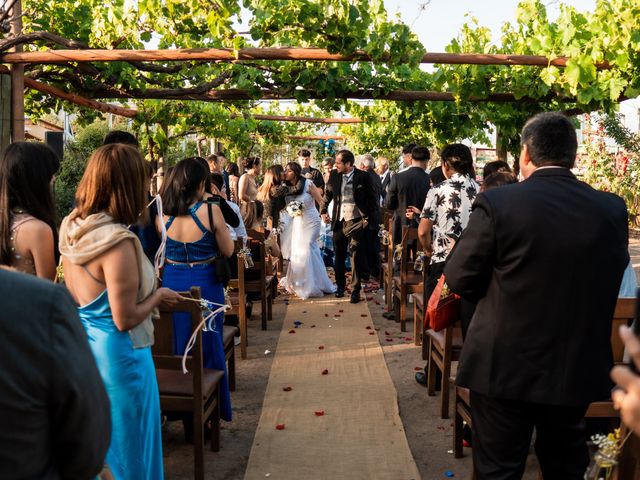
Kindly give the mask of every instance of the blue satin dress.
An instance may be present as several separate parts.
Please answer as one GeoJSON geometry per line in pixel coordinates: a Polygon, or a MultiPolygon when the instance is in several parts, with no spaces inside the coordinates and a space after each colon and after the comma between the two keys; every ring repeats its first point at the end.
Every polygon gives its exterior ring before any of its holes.
{"type": "MultiPolygon", "coordinates": [[[[202,298],[220,304],[224,304],[224,287],[217,281],[215,267],[212,263],[190,263],[211,260],[217,255],[217,245],[214,234],[205,228],[197,217],[196,212],[203,202],[198,202],[190,210],[190,215],[197,226],[203,232],[203,236],[196,242],[180,242],[168,237],[166,243],[165,256],[171,263],[167,262],[164,266],[162,282],[163,286],[176,291],[189,291],[192,286],[200,287],[202,298]]],[[[204,331],[202,335],[203,367],[219,370],[225,373],[220,385],[221,418],[226,421],[232,421],[232,412],[223,341],[222,337],[224,318],[224,313],[219,313],[215,319],[215,329],[211,331],[204,331]]],[[[183,354],[187,343],[193,332],[190,314],[177,313],[173,315],[174,338],[174,352],[179,355],[183,354]]],[[[166,224],[167,232],[176,217],[170,217],[166,224]]]]}
{"type": "Polygon", "coordinates": [[[160,407],[156,375],[150,347],[135,349],[128,333],[119,331],[114,323],[106,289],[90,303],[79,308],[79,316],[86,331],[93,354],[110,400],[112,429],[110,446],[105,460],[116,480],[163,479],[163,468],[160,407]]]}

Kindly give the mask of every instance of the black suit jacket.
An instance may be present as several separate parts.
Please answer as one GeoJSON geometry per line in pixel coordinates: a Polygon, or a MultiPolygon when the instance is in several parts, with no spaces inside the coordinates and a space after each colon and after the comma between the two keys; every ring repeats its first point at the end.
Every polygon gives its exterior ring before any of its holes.
{"type": "Polygon", "coordinates": [[[406,225],[418,226],[416,221],[413,225],[406,217],[406,209],[410,206],[414,206],[420,209],[423,208],[430,185],[429,175],[421,167],[412,167],[396,174],[391,178],[388,191],[385,200],[385,208],[395,211],[394,218],[393,239],[395,243],[399,243],[402,235],[402,227],[406,225]]]}
{"type": "MultiPolygon", "coordinates": [[[[354,198],[356,205],[360,210],[368,221],[374,221],[376,197],[370,174],[364,171],[354,169],[353,176],[353,184],[354,198]]],[[[328,213],[328,206],[333,199],[333,205],[331,227],[335,231],[340,211],[341,199],[342,175],[335,170],[332,170],[324,191],[323,202],[320,212],[322,214],[328,213]]]]}
{"type": "Polygon", "coordinates": [[[549,168],[535,171],[525,182],[489,190],[476,198],[470,220],[446,264],[445,274],[449,287],[464,298],[479,301],[467,334],[457,375],[457,384],[491,397],[568,406],[577,406],[608,397],[611,386],[609,372],[612,366],[612,354],[610,342],[612,318],[623,273],[629,259],[627,244],[627,211],[623,200],[615,195],[597,191],[579,181],[567,168],[549,168]]]}
{"type": "Polygon", "coordinates": [[[3,300],[0,314],[0,426],[0,476],[8,475],[12,478],[65,478],[70,479],[93,478],[101,471],[110,441],[111,426],[109,401],[83,328],[77,314],[77,307],[65,289],[50,282],[33,277],[0,269],[0,296],[3,300]]]}
{"type": "Polygon", "coordinates": [[[373,212],[372,216],[369,220],[369,224],[368,226],[369,230],[378,230],[382,221],[380,205],[380,199],[382,195],[382,184],[379,176],[373,169],[367,170],[367,171],[371,177],[372,186],[374,191],[375,201],[373,207],[373,212]]]}
{"type": "Polygon", "coordinates": [[[389,170],[387,170],[386,175],[381,180],[382,193],[381,194],[383,203],[385,200],[390,183],[392,175],[392,172],[389,170]]]}
{"type": "Polygon", "coordinates": [[[325,182],[323,178],[322,172],[312,167],[308,167],[301,170],[303,176],[312,180],[315,186],[323,190],[325,186],[325,182]]]}

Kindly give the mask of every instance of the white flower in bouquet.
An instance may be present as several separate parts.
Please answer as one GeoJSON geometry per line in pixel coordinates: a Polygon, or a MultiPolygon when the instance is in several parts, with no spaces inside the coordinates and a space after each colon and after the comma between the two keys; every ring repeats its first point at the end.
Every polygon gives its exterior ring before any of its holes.
{"type": "Polygon", "coordinates": [[[293,201],[288,204],[286,209],[288,214],[292,217],[301,216],[303,212],[303,205],[301,202],[297,201],[293,201]]]}

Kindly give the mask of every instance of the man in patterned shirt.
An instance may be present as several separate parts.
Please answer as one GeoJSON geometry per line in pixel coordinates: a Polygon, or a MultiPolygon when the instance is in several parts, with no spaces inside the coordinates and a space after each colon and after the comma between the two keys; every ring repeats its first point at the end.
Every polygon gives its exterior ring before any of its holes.
{"type": "MultiPolygon", "coordinates": [[[[442,167],[446,180],[433,187],[428,191],[426,200],[421,214],[418,232],[423,248],[431,258],[425,287],[426,291],[426,299],[430,296],[444,270],[445,262],[454,245],[468,222],[473,202],[479,190],[479,186],[473,178],[473,161],[470,149],[462,144],[449,144],[441,151],[442,167]]],[[[417,372],[415,376],[418,383],[426,386],[427,380],[427,371],[425,366],[425,372],[417,372]]]]}

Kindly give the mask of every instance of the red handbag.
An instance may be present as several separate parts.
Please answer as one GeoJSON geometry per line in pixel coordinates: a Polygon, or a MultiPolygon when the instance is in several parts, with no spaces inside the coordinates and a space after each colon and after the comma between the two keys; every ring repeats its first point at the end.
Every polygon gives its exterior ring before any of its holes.
{"type": "Polygon", "coordinates": [[[424,327],[428,327],[435,331],[439,331],[454,323],[460,319],[460,311],[461,299],[459,296],[452,293],[447,294],[443,297],[442,295],[445,282],[445,278],[443,273],[438,281],[436,286],[429,299],[424,319],[424,327]]]}

